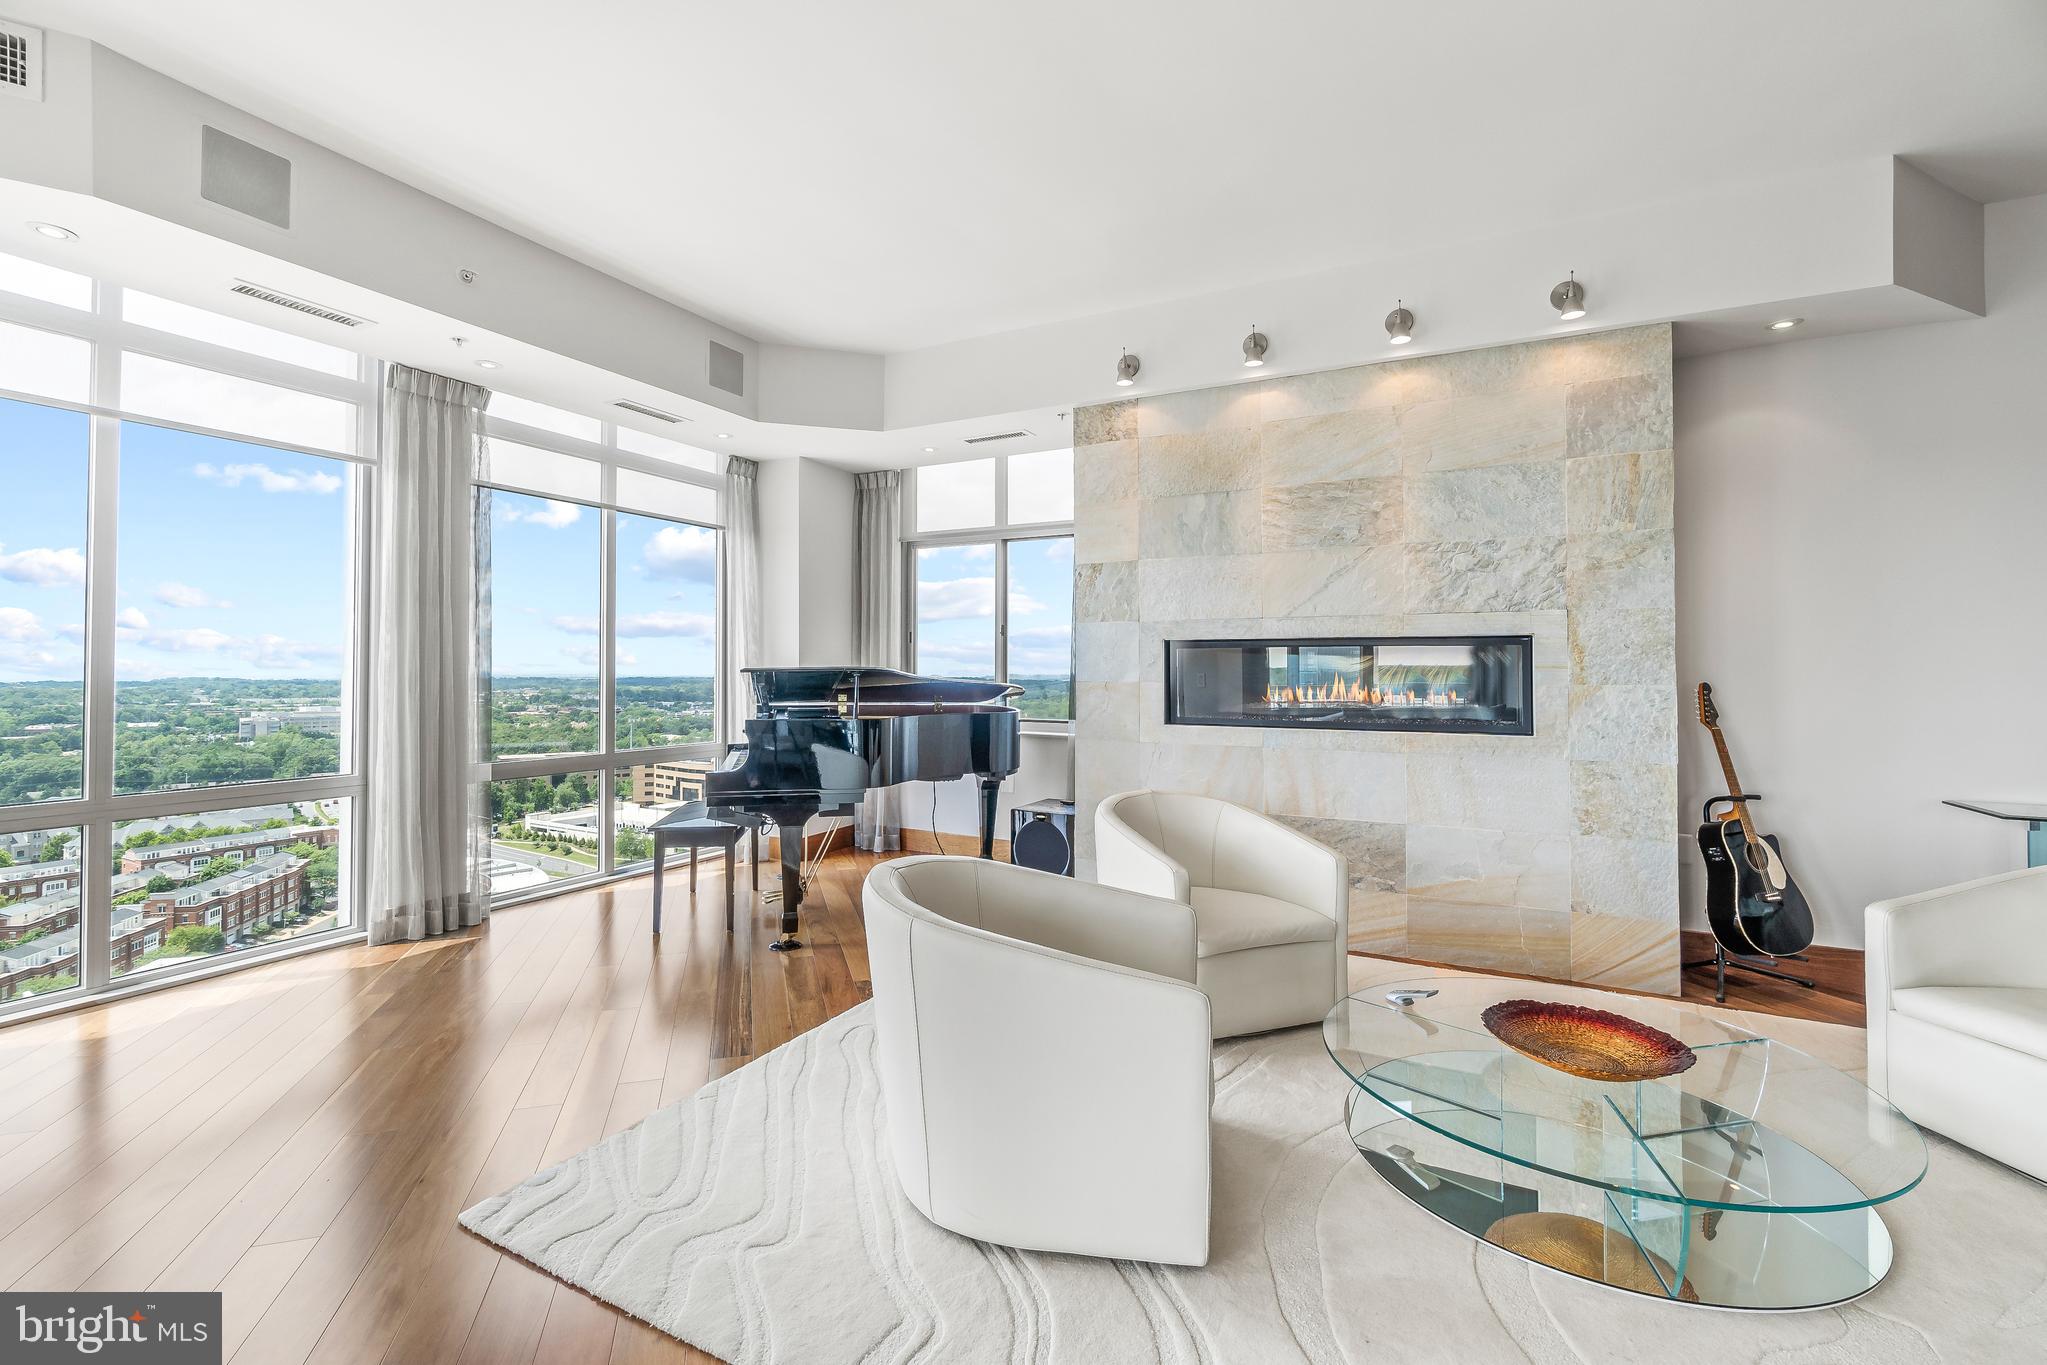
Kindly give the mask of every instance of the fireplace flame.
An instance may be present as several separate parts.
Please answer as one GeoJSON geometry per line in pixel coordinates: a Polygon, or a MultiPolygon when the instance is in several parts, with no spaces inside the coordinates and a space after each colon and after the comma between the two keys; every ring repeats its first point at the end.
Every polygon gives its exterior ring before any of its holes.
{"type": "Polygon", "coordinates": [[[1326,704],[1349,705],[1457,705],[1461,699],[1455,691],[1420,694],[1411,689],[1400,691],[1364,687],[1361,681],[1347,681],[1340,678],[1333,682],[1314,686],[1269,688],[1265,695],[1265,704],[1273,706],[1326,704]]]}

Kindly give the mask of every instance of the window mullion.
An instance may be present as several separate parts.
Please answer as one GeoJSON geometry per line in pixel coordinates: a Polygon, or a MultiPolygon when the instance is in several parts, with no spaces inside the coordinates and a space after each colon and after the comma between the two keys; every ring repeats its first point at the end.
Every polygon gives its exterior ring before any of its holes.
{"type": "Polygon", "coordinates": [[[999,540],[994,547],[995,576],[994,580],[995,658],[995,681],[1007,683],[1008,678],[1008,540],[999,540]]]}
{"type": "MultiPolygon", "coordinates": [[[[610,759],[617,753],[617,588],[616,577],[617,511],[608,508],[600,513],[600,598],[599,621],[600,752],[610,759]]],[[[615,867],[615,822],[614,793],[617,768],[609,762],[603,771],[598,803],[599,871],[609,874],[615,867]]],[[[602,489],[607,504],[614,500],[616,470],[607,463],[602,470],[602,489]]]]}

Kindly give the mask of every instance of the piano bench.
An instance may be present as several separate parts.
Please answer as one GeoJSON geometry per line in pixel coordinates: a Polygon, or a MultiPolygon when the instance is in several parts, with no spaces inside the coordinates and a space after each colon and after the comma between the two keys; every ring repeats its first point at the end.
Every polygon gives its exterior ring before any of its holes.
{"type": "Polygon", "coordinates": [[[753,890],[757,892],[759,883],[760,827],[757,823],[734,823],[704,818],[666,825],[657,824],[649,830],[653,843],[654,871],[652,933],[660,934],[666,851],[680,847],[689,849],[689,891],[694,906],[697,883],[698,850],[705,848],[719,848],[726,858],[724,889],[727,933],[733,930],[736,849],[741,838],[751,832],[753,890]]]}

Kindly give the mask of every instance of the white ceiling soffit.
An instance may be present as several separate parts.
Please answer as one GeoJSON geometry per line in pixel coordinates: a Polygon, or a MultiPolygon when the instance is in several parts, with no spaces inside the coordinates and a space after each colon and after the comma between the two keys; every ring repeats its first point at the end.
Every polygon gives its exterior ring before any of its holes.
{"type": "Polygon", "coordinates": [[[1249,10],[1238,0],[1051,1],[1022,7],[949,4],[584,5],[568,24],[554,0],[361,0],[343,7],[254,0],[3,0],[12,16],[84,34],[267,119],[761,340],[888,354],[1308,274],[1685,197],[1708,185],[1760,181],[1859,158],[1901,153],[1980,202],[2047,191],[2047,7],[2036,0],[1725,0],[1709,5],[1603,0],[1390,6],[1337,0],[1249,10]]]}
{"type": "MultiPolygon", "coordinates": [[[[1682,344],[1742,345],[1743,310],[1851,295],[1843,329],[1960,316],[1898,278],[1893,181],[1927,179],[1887,154],[1903,149],[1947,183],[1993,199],[2047,186],[2047,6],[1981,3],[1973,26],[1933,21],[1906,4],[1799,7],[1740,2],[1680,18],[1633,7],[1574,4],[1568,61],[1530,55],[1558,43],[1529,33],[1508,70],[1504,34],[1521,34],[1522,7],[1503,8],[1496,22],[1451,32],[1431,13],[1370,16],[1335,7],[1246,33],[1183,8],[1109,61],[1102,43],[1040,35],[1060,6],[997,19],[952,10],[858,15],[864,38],[826,59],[814,53],[855,20],[821,9],[801,48],[743,41],[751,14],[691,15],[688,51],[720,50],[718,69],[677,81],[666,30],[681,12],[606,9],[559,40],[557,98],[527,100],[501,78],[538,12],[527,0],[408,9],[407,43],[372,41],[396,7],[370,0],[342,15],[299,6],[280,14],[242,0],[2,0],[27,18],[55,19],[698,314],[691,331],[752,351],[760,390],[743,404],[658,376],[621,385],[644,348],[511,340],[473,290],[336,288],[342,270],[276,232],[253,241],[265,257],[212,264],[380,320],[359,345],[410,362],[447,368],[449,324],[511,357],[487,381],[545,401],[603,409],[623,396],[693,418],[692,444],[765,456],[812,455],[857,467],[942,460],[968,453],[966,436],[1019,426],[1033,431],[1032,449],[1063,442],[1070,404],[1640,321],[1713,317],[1682,344]],[[936,161],[903,149],[954,137],[923,112],[903,121],[888,82],[787,81],[875,45],[883,72],[903,55],[880,40],[898,38],[926,58],[999,21],[1005,50],[1059,57],[1035,69],[1020,123],[990,104],[1011,83],[940,62],[917,98],[958,90],[966,124],[1001,125],[969,157],[936,161]],[[1433,63],[1346,60],[1341,80],[1322,53],[1366,32],[1440,54],[1433,63]],[[1576,269],[1591,293],[1592,313],[1567,329],[1542,304],[1551,283],[1576,269]],[[705,89],[754,72],[746,116],[695,121],[705,89]],[[1379,318],[1401,297],[1418,315],[1416,345],[1387,347],[1379,318]],[[1223,95],[1187,73],[1210,73],[1234,50],[1256,88],[1223,95]],[[1238,367],[1237,341],[1255,323],[1272,338],[1271,365],[1238,367]],[[685,171],[671,178],[644,174],[649,152],[672,138],[685,171]],[[1114,362],[1126,344],[1145,359],[1136,390],[1113,387],[1114,362]],[[1964,89],[1936,74],[1941,52],[1974,62],[1964,89]],[[1772,41],[1753,50],[1741,28],[1768,8],[1772,41]],[[1081,140],[1075,106],[1108,100],[1081,140]],[[1857,46],[1817,56],[1830,33],[1855,33],[1857,46]],[[855,136],[872,142],[850,160],[824,154],[855,136]],[[1653,97],[1636,73],[1658,47],[1653,97]]],[[[105,273],[216,307],[172,255],[104,266],[105,273]]],[[[408,215],[370,245],[401,275],[446,214],[408,215]]],[[[0,216],[0,249],[55,260],[40,238],[23,246],[0,216]]],[[[129,251],[155,252],[134,223],[115,233],[129,251]]],[[[1090,15],[1100,34],[1132,23],[1131,11],[1090,15]]],[[[614,320],[619,308],[585,308],[585,322],[614,320]]]]}

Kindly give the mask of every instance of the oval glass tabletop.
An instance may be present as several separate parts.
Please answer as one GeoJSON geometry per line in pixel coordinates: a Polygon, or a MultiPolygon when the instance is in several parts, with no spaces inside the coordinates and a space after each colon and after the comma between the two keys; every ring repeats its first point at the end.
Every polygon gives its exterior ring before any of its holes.
{"type": "Polygon", "coordinates": [[[1866,1208],[1909,1192],[1926,1173],[1926,1148],[1917,1126],[1864,1084],[1805,1053],[1712,1013],[1649,998],[1600,997],[1602,1007],[1662,1030],[1692,1048],[1698,1060],[1687,1071],[1657,1080],[1617,1083],[1582,1079],[1515,1052],[1486,1030],[1479,1016],[1488,1006],[1513,998],[1588,1004],[1584,990],[1485,978],[1441,978],[1369,988],[1340,1001],[1324,1020],[1324,1045],[1361,1091],[1388,1110],[1468,1147],[1537,1171],[1632,1196],[1707,1209],[1810,1213],[1866,1208]]]}

